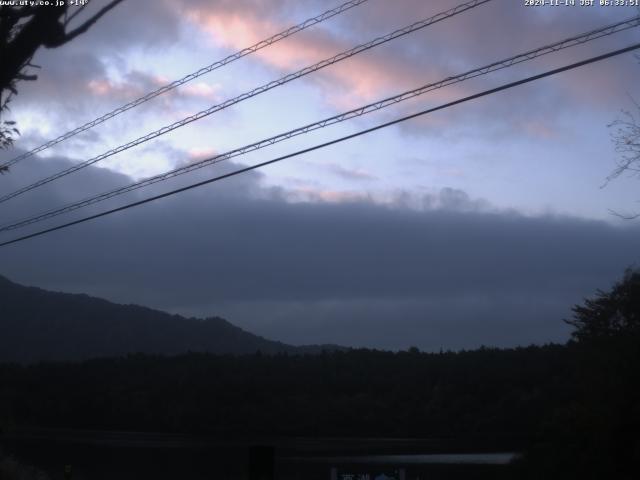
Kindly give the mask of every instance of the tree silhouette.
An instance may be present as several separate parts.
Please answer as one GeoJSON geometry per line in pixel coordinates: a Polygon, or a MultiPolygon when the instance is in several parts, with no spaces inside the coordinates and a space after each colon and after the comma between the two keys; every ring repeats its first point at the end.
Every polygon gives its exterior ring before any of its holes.
{"type": "MultiPolygon", "coordinates": [[[[30,63],[39,47],[54,48],[62,46],[85,32],[104,15],[124,0],[113,0],[74,29],[69,29],[70,22],[84,10],[84,6],[78,8],[70,15],[68,3],[58,6],[48,5],[0,6],[0,116],[8,110],[12,96],[18,93],[16,84],[20,81],[34,81],[38,76],[30,72],[30,68],[40,68],[30,63]]],[[[13,143],[13,136],[20,133],[13,122],[0,119],[0,149],[9,148],[13,143]]],[[[0,173],[7,171],[5,167],[0,169],[0,173]]]]}
{"type": "MultiPolygon", "coordinates": [[[[619,156],[617,160],[617,166],[610,175],[606,179],[607,183],[626,173],[630,173],[633,175],[640,176],[640,116],[640,104],[632,98],[633,103],[637,112],[635,114],[631,111],[627,110],[623,110],[622,115],[608,126],[615,129],[611,136],[616,152],[619,156]]],[[[636,213],[624,215],[617,212],[611,211],[616,215],[622,218],[629,219],[640,218],[640,213],[636,213]]],[[[640,56],[637,56],[638,60],[640,60],[640,56]]]]}
{"type": "Polygon", "coordinates": [[[610,337],[622,334],[627,335],[640,333],[640,270],[628,269],[625,273],[623,280],[616,283],[610,292],[598,291],[596,299],[586,299],[584,305],[577,305],[573,307],[574,316],[573,320],[565,320],[568,324],[573,325],[576,329],[572,334],[573,339],[579,341],[610,337]]]}

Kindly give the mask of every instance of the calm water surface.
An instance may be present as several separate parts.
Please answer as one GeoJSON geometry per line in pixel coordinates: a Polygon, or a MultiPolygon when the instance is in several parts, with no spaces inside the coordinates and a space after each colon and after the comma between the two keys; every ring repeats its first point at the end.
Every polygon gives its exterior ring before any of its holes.
{"type": "MultiPolygon", "coordinates": [[[[198,437],[108,432],[53,432],[55,434],[33,435],[2,442],[5,451],[13,455],[23,463],[33,465],[45,471],[52,480],[62,480],[64,464],[73,464],[73,480],[137,480],[147,478],[157,480],[189,479],[248,480],[248,446],[239,442],[211,441],[198,437]]],[[[401,468],[405,470],[405,480],[464,480],[505,478],[506,466],[517,454],[508,452],[488,453],[418,453],[432,450],[433,440],[353,439],[290,439],[276,446],[276,480],[329,480],[331,467],[341,472],[368,474],[370,480],[378,478],[377,472],[397,472],[401,468]]]]}

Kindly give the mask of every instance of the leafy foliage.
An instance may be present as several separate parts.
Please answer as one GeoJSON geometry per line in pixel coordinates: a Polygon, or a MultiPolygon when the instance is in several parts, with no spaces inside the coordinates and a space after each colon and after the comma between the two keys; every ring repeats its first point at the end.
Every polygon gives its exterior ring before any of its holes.
{"type": "Polygon", "coordinates": [[[5,480],[49,480],[49,477],[42,471],[32,466],[28,466],[20,463],[16,459],[9,456],[4,456],[0,450],[0,479],[5,480]]]}
{"type": "MultiPolygon", "coordinates": [[[[0,149],[4,149],[8,148],[12,146],[14,140],[13,135],[19,135],[19,130],[15,126],[16,121],[2,121],[0,124],[0,149]]],[[[0,166],[0,173],[8,172],[8,167],[4,166],[0,166]]]]}
{"type": "MultiPolygon", "coordinates": [[[[566,344],[510,349],[481,348],[475,351],[424,353],[414,347],[405,353],[364,350],[333,351],[310,355],[294,350],[270,350],[278,354],[224,355],[192,353],[170,357],[138,354],[72,363],[0,364],[0,421],[5,425],[214,434],[226,439],[235,436],[438,437],[443,449],[462,451],[466,449],[525,449],[526,455],[516,467],[518,479],[635,479],[640,467],[640,403],[640,331],[638,327],[639,271],[629,270],[613,288],[574,308],[574,340],[566,344]]],[[[87,331],[96,322],[112,326],[116,333],[106,337],[104,345],[125,343],[122,352],[135,350],[143,330],[156,343],[158,332],[167,328],[173,341],[183,338],[175,325],[201,321],[177,318],[138,307],[124,307],[84,296],[57,294],[18,286],[0,277],[0,298],[3,291],[18,302],[7,310],[27,329],[8,343],[23,344],[30,335],[39,341],[30,348],[37,349],[69,322],[75,332],[87,331]],[[131,328],[141,320],[145,330],[131,328]]],[[[231,344],[230,330],[194,330],[201,341],[216,334],[222,343],[231,344]]],[[[66,351],[97,346],[81,342],[63,344],[66,351]]]]}
{"type": "Polygon", "coordinates": [[[573,306],[574,318],[566,322],[575,327],[572,337],[578,341],[584,341],[621,335],[636,335],[640,333],[640,270],[628,269],[622,281],[615,284],[610,292],[598,291],[596,298],[586,300],[584,305],[573,306]]]}
{"type": "Polygon", "coordinates": [[[529,450],[526,470],[533,476],[524,478],[601,479],[612,478],[623,480],[635,479],[640,468],[640,390],[637,385],[640,378],[640,271],[629,269],[621,280],[608,292],[599,291],[596,296],[573,308],[574,318],[568,322],[575,327],[573,341],[568,347],[571,354],[571,375],[567,379],[570,396],[565,402],[558,402],[553,414],[541,426],[539,442],[529,450]]]}
{"type": "Polygon", "coordinates": [[[95,429],[206,433],[228,436],[261,435],[273,436],[436,437],[473,440],[487,449],[520,446],[552,409],[556,398],[564,398],[567,358],[565,347],[548,346],[506,350],[488,349],[459,353],[447,352],[437,354],[356,350],[309,355],[273,355],[217,356],[205,354],[191,354],[174,357],[135,355],[117,359],[104,359],[72,364],[52,363],[28,366],[0,365],[0,408],[11,413],[19,424],[95,429]]]}

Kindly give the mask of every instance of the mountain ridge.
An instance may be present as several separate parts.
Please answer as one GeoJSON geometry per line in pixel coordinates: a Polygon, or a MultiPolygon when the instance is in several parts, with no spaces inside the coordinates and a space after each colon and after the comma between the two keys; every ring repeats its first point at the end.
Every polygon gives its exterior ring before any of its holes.
{"type": "Polygon", "coordinates": [[[43,361],[77,361],[100,357],[122,356],[135,353],[174,355],[190,352],[203,352],[217,354],[252,354],[258,351],[267,354],[287,353],[294,354],[319,353],[323,350],[336,350],[345,348],[333,345],[317,345],[295,346],[272,340],[250,333],[218,316],[203,318],[187,317],[133,304],[120,304],[85,294],[54,292],[36,287],[19,285],[0,274],[0,362],[29,363],[43,361]]]}

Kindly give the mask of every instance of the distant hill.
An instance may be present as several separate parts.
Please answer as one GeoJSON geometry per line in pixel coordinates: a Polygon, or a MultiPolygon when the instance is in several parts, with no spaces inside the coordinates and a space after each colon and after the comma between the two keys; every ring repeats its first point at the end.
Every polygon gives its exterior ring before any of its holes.
{"type": "Polygon", "coordinates": [[[267,354],[282,352],[293,353],[318,353],[324,348],[331,350],[339,347],[332,346],[313,346],[297,347],[274,341],[249,333],[221,318],[215,317],[204,319],[188,318],[136,305],[121,305],[87,295],[52,292],[38,288],[22,286],[0,276],[0,362],[33,362],[49,360],[80,360],[98,357],[115,356],[138,353],[174,355],[189,352],[207,352],[219,354],[245,354],[260,351],[267,354]]]}

